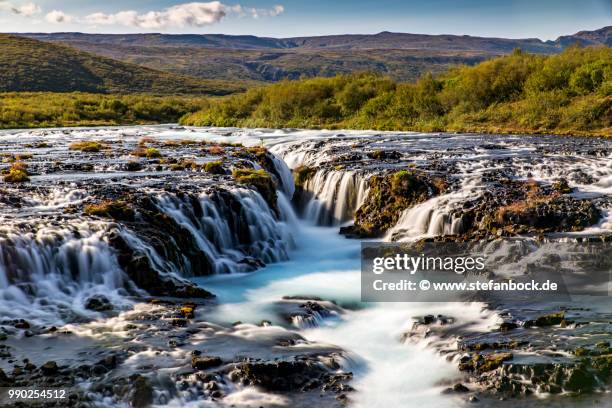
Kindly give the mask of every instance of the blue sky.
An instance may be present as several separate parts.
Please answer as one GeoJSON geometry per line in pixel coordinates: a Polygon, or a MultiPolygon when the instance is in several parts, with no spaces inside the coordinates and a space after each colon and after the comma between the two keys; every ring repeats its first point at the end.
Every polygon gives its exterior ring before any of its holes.
{"type": "Polygon", "coordinates": [[[248,0],[201,2],[162,0],[107,0],[103,1],[77,0],[0,0],[0,32],[35,32],[76,31],[102,33],[160,32],[171,33],[210,33],[243,34],[280,37],[353,33],[374,33],[385,31],[436,34],[463,34],[494,37],[554,39],[560,35],[595,29],[612,24],[612,0],[430,0],[380,1],[346,0],[248,0]]]}

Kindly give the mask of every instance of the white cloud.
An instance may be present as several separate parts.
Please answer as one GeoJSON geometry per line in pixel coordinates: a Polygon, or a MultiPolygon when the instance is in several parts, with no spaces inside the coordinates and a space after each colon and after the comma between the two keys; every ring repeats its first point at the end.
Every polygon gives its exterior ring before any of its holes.
{"type": "Polygon", "coordinates": [[[37,14],[41,13],[41,7],[36,4],[31,2],[21,5],[16,5],[12,3],[7,0],[0,0],[0,10],[8,11],[13,13],[19,15],[26,17],[31,17],[37,14]]]}
{"type": "Polygon", "coordinates": [[[85,21],[91,24],[108,24],[153,29],[158,29],[170,27],[183,27],[187,26],[200,27],[213,24],[218,22],[226,16],[226,6],[217,0],[212,2],[202,3],[195,2],[176,5],[161,11],[150,11],[143,14],[139,14],[135,11],[122,11],[113,14],[97,13],[91,14],[85,17],[85,21]]]}
{"type": "Polygon", "coordinates": [[[276,16],[284,12],[284,7],[280,4],[269,10],[265,9],[244,8],[240,5],[226,5],[218,1],[210,2],[196,2],[179,4],[160,11],[151,11],[140,14],[136,11],[130,10],[109,14],[98,12],[85,16],[84,22],[95,25],[119,25],[149,29],[163,29],[173,27],[200,27],[214,24],[219,22],[230,13],[242,15],[250,14],[254,19],[263,16],[276,16]]]}
{"type": "Polygon", "coordinates": [[[61,11],[55,10],[52,11],[46,14],[45,19],[47,22],[59,24],[62,23],[69,23],[73,21],[73,17],[61,11]]]}

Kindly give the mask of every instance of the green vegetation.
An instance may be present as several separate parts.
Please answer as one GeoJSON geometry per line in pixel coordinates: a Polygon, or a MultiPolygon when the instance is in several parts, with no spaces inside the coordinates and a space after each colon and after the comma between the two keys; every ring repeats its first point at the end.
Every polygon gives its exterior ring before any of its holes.
{"type": "Polygon", "coordinates": [[[144,149],[139,149],[133,152],[132,154],[137,157],[144,157],[150,159],[158,158],[162,157],[161,153],[158,149],[154,148],[148,148],[144,149]]]}
{"type": "Polygon", "coordinates": [[[538,317],[535,322],[535,325],[541,327],[546,326],[550,326],[560,324],[565,318],[565,314],[562,310],[561,312],[554,313],[538,317]]]}
{"type": "Polygon", "coordinates": [[[314,168],[303,165],[301,165],[293,169],[294,182],[296,187],[303,187],[306,182],[316,173],[316,169],[314,168]]]}
{"type": "Polygon", "coordinates": [[[83,208],[86,215],[102,217],[125,221],[133,221],[135,216],[134,210],[124,201],[107,201],[100,203],[87,205],[83,208]]]}
{"type": "Polygon", "coordinates": [[[26,91],[61,92],[124,93],[185,94],[223,95],[245,90],[244,84],[239,81],[207,80],[164,72],[99,56],[60,45],[12,35],[0,34],[0,92],[22,92],[26,91]]]}
{"type": "Polygon", "coordinates": [[[27,171],[27,164],[20,162],[15,162],[10,168],[8,172],[4,177],[4,181],[10,183],[20,183],[29,181],[29,175],[27,171]]]}
{"type": "Polygon", "coordinates": [[[176,123],[181,116],[205,107],[207,103],[205,97],[185,96],[122,95],[112,95],[77,93],[0,93],[0,128],[18,128],[72,126],[93,126],[161,123],[176,123]]]}
{"type": "Polygon", "coordinates": [[[427,74],[413,84],[396,84],[391,79],[368,73],[282,82],[267,87],[251,89],[243,94],[210,101],[210,105],[199,111],[185,116],[180,123],[187,125],[263,127],[342,128],[393,130],[481,132],[500,133],[549,133],[612,136],[612,47],[584,48],[572,47],[557,55],[547,56],[527,54],[517,50],[510,55],[483,62],[473,67],[463,66],[455,68],[437,77],[427,74]]]}
{"type": "Polygon", "coordinates": [[[207,162],[204,166],[204,170],[209,173],[214,174],[226,174],[226,172],[221,161],[210,161],[212,162],[207,162]]]}
{"type": "Polygon", "coordinates": [[[72,150],[76,150],[84,152],[99,152],[104,149],[108,149],[108,146],[100,142],[96,141],[83,141],[81,142],[77,142],[70,144],[69,149],[72,150]]]}
{"type": "Polygon", "coordinates": [[[256,170],[249,168],[242,168],[233,170],[232,175],[238,183],[250,185],[258,191],[271,208],[276,208],[276,188],[269,174],[263,169],[256,170]]]}

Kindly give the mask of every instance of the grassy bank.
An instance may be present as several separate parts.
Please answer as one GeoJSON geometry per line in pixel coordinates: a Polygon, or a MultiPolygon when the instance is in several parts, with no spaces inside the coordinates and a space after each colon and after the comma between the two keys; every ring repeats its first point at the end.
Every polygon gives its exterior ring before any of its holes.
{"type": "Polygon", "coordinates": [[[19,93],[0,93],[0,128],[19,128],[110,125],[121,125],[177,122],[182,116],[196,111],[206,106],[206,98],[197,96],[162,96],[140,95],[113,95],[78,93],[39,93],[21,92],[19,93]]]}
{"type": "Polygon", "coordinates": [[[530,55],[519,51],[469,67],[465,66],[454,68],[439,76],[425,75],[414,84],[399,84],[387,78],[372,74],[361,74],[283,82],[224,98],[212,100],[202,110],[184,116],[180,123],[188,125],[215,126],[330,128],[430,131],[448,131],[506,133],[545,133],[612,136],[612,49],[608,47],[593,48],[571,48],[555,56],[530,55]]]}

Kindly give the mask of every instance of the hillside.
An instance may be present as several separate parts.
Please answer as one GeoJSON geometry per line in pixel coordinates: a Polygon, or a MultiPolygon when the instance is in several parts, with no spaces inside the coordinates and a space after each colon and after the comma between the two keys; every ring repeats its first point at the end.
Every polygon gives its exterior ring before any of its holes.
{"type": "Polygon", "coordinates": [[[585,31],[546,42],[536,39],[511,39],[448,35],[428,35],[384,32],[371,35],[338,35],[311,37],[277,38],[212,34],[195,35],[137,34],[30,33],[21,35],[55,43],[61,42],[75,48],[111,58],[163,71],[209,79],[232,80],[238,78],[259,81],[276,81],[284,79],[297,79],[301,77],[330,76],[362,71],[379,72],[401,82],[413,81],[426,72],[441,73],[453,65],[464,64],[473,65],[496,56],[507,54],[517,47],[529,53],[553,54],[576,42],[586,45],[609,44],[612,27],[606,27],[595,31],[585,31]]]}
{"type": "Polygon", "coordinates": [[[244,84],[234,82],[194,78],[155,70],[91,54],[62,45],[9,35],[0,34],[0,92],[42,91],[51,92],[133,93],[174,94],[197,94],[224,95],[246,89],[244,84]]]}
{"type": "Polygon", "coordinates": [[[365,74],[287,81],[261,88],[252,89],[243,94],[210,101],[209,106],[182,119],[181,124],[203,126],[225,126],[287,128],[326,128],[472,132],[505,133],[550,133],[612,136],[612,47],[601,47],[569,48],[557,55],[546,56],[524,53],[518,50],[509,55],[495,58],[471,67],[465,66],[453,68],[440,76],[424,75],[416,84],[399,84],[386,77],[373,74],[365,74]]]}
{"type": "Polygon", "coordinates": [[[551,53],[558,52],[561,48],[576,42],[586,45],[609,45],[612,34],[612,25],[593,31],[582,31],[572,35],[563,36],[554,41],[543,41],[537,38],[515,39],[481,37],[465,35],[434,35],[403,33],[383,32],[375,34],[351,34],[303,37],[277,38],[237,35],[213,34],[92,34],[67,32],[63,33],[26,33],[18,35],[47,41],[87,44],[99,44],[126,46],[160,46],[199,47],[229,49],[336,49],[390,49],[450,51],[454,50],[496,53],[506,53],[517,47],[528,52],[551,53]]]}

